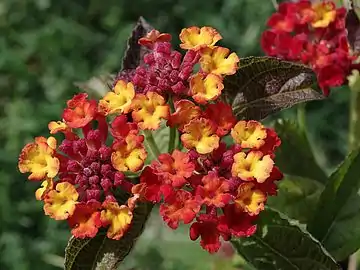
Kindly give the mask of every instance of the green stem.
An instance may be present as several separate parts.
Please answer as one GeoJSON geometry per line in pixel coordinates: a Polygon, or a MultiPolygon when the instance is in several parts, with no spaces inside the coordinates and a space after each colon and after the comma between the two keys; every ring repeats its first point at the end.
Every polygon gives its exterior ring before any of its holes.
{"type": "Polygon", "coordinates": [[[350,120],[349,127],[349,151],[351,151],[359,147],[360,141],[360,89],[351,87],[353,88],[350,88],[351,93],[350,96],[350,117],[349,122],[350,120]]]}
{"type": "Polygon", "coordinates": [[[299,104],[297,108],[297,117],[298,125],[299,129],[303,132],[305,132],[306,128],[306,112],[305,108],[306,104],[304,102],[303,104],[299,104]]]}
{"type": "Polygon", "coordinates": [[[145,130],[143,131],[145,138],[145,140],[155,160],[161,153],[155,141],[151,131],[147,130],[145,130]]]}
{"type": "MultiPolygon", "coordinates": [[[[174,151],[175,147],[176,132],[176,128],[170,128],[169,138],[168,151],[170,153],[172,153],[174,151]]],[[[174,106],[171,95],[168,102],[170,106],[170,111],[172,114],[175,110],[174,106]]]]}

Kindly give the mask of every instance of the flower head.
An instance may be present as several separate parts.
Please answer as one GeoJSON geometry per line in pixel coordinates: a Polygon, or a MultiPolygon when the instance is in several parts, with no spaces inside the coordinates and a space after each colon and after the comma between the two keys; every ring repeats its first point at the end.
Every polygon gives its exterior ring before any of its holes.
{"type": "Polygon", "coordinates": [[[264,210],[264,204],[266,200],[267,199],[265,194],[260,190],[259,189],[255,189],[255,187],[254,183],[242,183],[244,184],[240,184],[238,188],[237,193],[235,200],[235,205],[242,210],[250,215],[257,215],[261,212],[260,211],[264,210]]]}
{"type": "Polygon", "coordinates": [[[267,135],[266,130],[263,125],[258,122],[254,121],[239,121],[231,131],[231,135],[236,143],[241,144],[239,145],[243,148],[260,148],[265,143],[265,139],[267,135]]]}

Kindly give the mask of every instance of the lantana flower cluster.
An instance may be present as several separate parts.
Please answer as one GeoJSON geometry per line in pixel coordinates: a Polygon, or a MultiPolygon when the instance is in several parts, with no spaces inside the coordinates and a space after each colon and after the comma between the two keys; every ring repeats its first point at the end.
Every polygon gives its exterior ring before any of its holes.
{"type": "Polygon", "coordinates": [[[325,95],[328,96],[330,87],[341,86],[346,81],[346,77],[350,74],[352,64],[357,57],[351,54],[347,39],[347,32],[345,25],[346,9],[342,7],[338,9],[333,1],[320,1],[300,0],[297,2],[285,2],[280,4],[277,12],[270,17],[267,24],[270,28],[263,33],[261,43],[263,49],[267,55],[274,56],[291,61],[297,61],[310,66],[316,73],[319,85],[325,95]]]}
{"type": "Polygon", "coordinates": [[[78,94],[68,101],[62,115],[62,120],[49,122],[50,137],[38,137],[23,148],[19,158],[19,168],[22,173],[29,173],[28,180],[42,182],[35,195],[37,199],[43,201],[45,214],[57,220],[67,220],[73,235],[78,238],[94,237],[100,228],[107,228],[107,237],[119,240],[131,227],[134,211],[139,203],[146,202],[158,204],[162,218],[170,228],[176,229],[180,223],[190,224],[190,238],[194,240],[201,238],[200,245],[211,253],[218,251],[221,245],[220,237],[228,241],[232,236],[243,237],[252,235],[256,230],[256,219],[264,207],[268,196],[276,195],[276,182],[282,178],[282,174],[274,164],[274,152],[281,142],[273,130],[256,121],[236,120],[230,105],[218,99],[224,87],[223,82],[224,76],[234,74],[238,68],[239,58],[227,48],[215,46],[222,36],[212,27],[191,27],[182,30],[180,48],[187,50],[184,56],[170,47],[171,36],[154,30],[139,40],[139,44],[146,47],[150,52],[144,56],[144,62],[135,70],[123,72],[115,81],[113,89],[98,101],[90,98],[86,93],[78,94]],[[152,137],[152,132],[160,128],[165,123],[172,134],[178,131],[178,136],[171,135],[169,153],[160,153],[152,137]],[[117,196],[119,190],[129,193],[130,197],[125,204],[118,203],[117,196]],[[175,148],[176,136],[180,143],[175,148]],[[195,71],[197,63],[200,69],[195,71]],[[234,142],[226,144],[224,140],[234,142]]]}

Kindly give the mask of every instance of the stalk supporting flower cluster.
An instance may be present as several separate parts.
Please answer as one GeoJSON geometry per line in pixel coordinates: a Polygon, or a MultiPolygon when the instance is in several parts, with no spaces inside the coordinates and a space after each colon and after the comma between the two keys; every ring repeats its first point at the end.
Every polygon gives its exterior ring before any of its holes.
{"type": "Polygon", "coordinates": [[[301,0],[297,2],[285,2],[280,4],[277,12],[270,17],[267,24],[270,28],[263,33],[261,43],[263,50],[270,56],[275,56],[287,60],[300,62],[311,67],[317,75],[319,85],[325,95],[328,96],[330,87],[342,86],[353,67],[353,63],[356,58],[350,51],[347,39],[347,32],[345,26],[346,8],[336,8],[335,2],[330,1],[312,2],[308,0],[301,0]]]}
{"type": "Polygon", "coordinates": [[[131,226],[135,207],[142,202],[160,203],[160,214],[170,228],[176,229],[180,223],[190,224],[190,239],[195,240],[201,238],[200,245],[211,253],[218,251],[221,245],[220,239],[229,240],[232,236],[243,237],[252,235],[256,229],[256,219],[264,207],[268,196],[276,195],[277,189],[275,182],[283,177],[274,163],[274,152],[281,142],[274,131],[255,121],[237,121],[232,112],[231,106],[219,100],[223,87],[223,78],[236,72],[239,62],[238,56],[225,47],[214,46],[221,38],[220,34],[211,27],[191,27],[182,30],[180,36],[181,48],[186,50],[185,56],[170,47],[171,36],[154,30],[138,41],[150,51],[145,55],[142,64],[134,70],[122,72],[116,79],[113,89],[98,101],[90,99],[86,93],[79,93],[69,100],[60,121],[49,123],[50,134],[60,137],[38,137],[23,148],[19,158],[19,168],[22,173],[30,173],[28,179],[32,181],[42,181],[41,187],[36,191],[36,198],[43,201],[45,214],[57,220],[67,220],[73,235],[78,238],[94,237],[100,228],[107,228],[107,238],[120,239],[131,226]],[[160,153],[152,135],[153,131],[159,129],[163,121],[170,128],[169,153],[160,153]],[[116,197],[118,189],[127,192],[131,195],[126,204],[120,204],[116,197]],[[228,145],[222,140],[227,136],[234,144],[228,145]],[[155,157],[147,164],[149,152],[155,157]],[[180,137],[181,147],[177,147],[176,137],[180,137]],[[140,178],[126,177],[135,173],[139,174],[140,178]],[[195,71],[194,65],[199,65],[199,70],[195,71]]]}

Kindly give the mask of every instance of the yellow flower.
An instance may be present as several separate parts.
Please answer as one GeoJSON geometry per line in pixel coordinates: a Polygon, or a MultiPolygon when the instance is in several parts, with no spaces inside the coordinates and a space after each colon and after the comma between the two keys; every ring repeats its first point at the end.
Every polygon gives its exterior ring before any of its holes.
{"type": "Polygon", "coordinates": [[[202,48],[202,47],[211,46],[215,45],[216,42],[222,39],[221,35],[214,28],[205,26],[200,28],[195,26],[183,29],[182,30],[179,36],[179,37],[181,41],[180,47],[183,49],[189,49],[196,50],[202,48]]]}
{"type": "Polygon", "coordinates": [[[256,189],[254,189],[254,184],[252,183],[243,183],[238,187],[237,194],[235,201],[236,206],[246,212],[250,215],[257,215],[261,212],[260,211],[264,210],[264,204],[266,200],[267,199],[265,194],[260,190],[256,189]]]}
{"type": "Polygon", "coordinates": [[[133,112],[132,113],[133,120],[138,123],[139,128],[144,130],[147,129],[154,130],[158,129],[161,121],[161,119],[168,119],[169,115],[169,107],[166,102],[162,96],[154,92],[147,92],[146,95],[142,94],[137,94],[134,99],[132,105],[133,112]]]}
{"type": "Polygon", "coordinates": [[[218,148],[219,144],[219,138],[216,134],[216,125],[209,120],[204,118],[194,119],[188,124],[184,127],[184,134],[181,135],[181,140],[184,146],[189,149],[195,148],[198,153],[203,154],[211,153],[214,149],[218,148]]]}
{"type": "Polygon", "coordinates": [[[201,50],[201,54],[200,65],[202,70],[207,73],[212,73],[218,75],[231,75],[235,73],[238,67],[239,60],[238,56],[234,52],[229,55],[230,51],[229,49],[222,47],[218,47],[210,48],[208,47],[201,50]]]}
{"type": "Polygon", "coordinates": [[[330,2],[324,3],[317,3],[312,6],[312,8],[314,12],[314,18],[312,22],[312,26],[315,28],[323,28],[327,27],[330,23],[334,21],[336,17],[336,12],[334,3],[330,2]]]}
{"type": "Polygon", "coordinates": [[[35,195],[36,199],[38,200],[42,200],[45,194],[46,196],[47,192],[53,189],[53,180],[50,178],[49,178],[42,182],[41,187],[36,190],[35,195]]]}
{"type": "Polygon", "coordinates": [[[119,206],[117,202],[104,201],[103,206],[104,210],[101,213],[101,222],[105,224],[110,224],[109,228],[107,232],[107,237],[112,239],[119,240],[130,226],[133,216],[131,211],[128,206],[123,205],[119,206]]]}
{"type": "Polygon", "coordinates": [[[131,82],[127,83],[125,81],[119,80],[116,84],[113,90],[108,92],[104,97],[104,98],[99,101],[99,107],[100,111],[104,112],[105,115],[117,113],[121,114],[124,113],[128,113],[130,109],[132,100],[135,96],[135,92],[133,84],[131,82]]]}
{"type": "Polygon", "coordinates": [[[221,93],[222,89],[223,91],[224,86],[222,82],[222,78],[220,76],[213,74],[209,73],[211,74],[204,75],[199,73],[197,74],[191,78],[190,85],[191,93],[193,98],[197,103],[201,104],[205,104],[209,101],[215,100],[221,93]]]}
{"type": "Polygon", "coordinates": [[[241,179],[245,181],[252,181],[255,179],[258,183],[262,183],[269,177],[271,172],[274,165],[274,161],[271,158],[269,154],[264,156],[262,152],[258,151],[252,151],[247,154],[243,152],[240,152],[234,155],[234,162],[232,166],[232,175],[241,179]]]}
{"type": "Polygon", "coordinates": [[[147,156],[147,152],[144,148],[143,144],[136,142],[140,136],[134,135],[128,135],[124,141],[120,141],[113,145],[114,151],[111,156],[112,165],[116,170],[124,172],[129,170],[133,172],[138,171],[142,167],[147,156]]]}
{"type": "Polygon", "coordinates": [[[242,148],[257,148],[257,149],[264,145],[265,141],[265,139],[267,136],[266,130],[262,124],[256,121],[249,120],[251,121],[239,121],[234,127],[231,132],[231,135],[236,143],[240,145],[241,145],[242,148]]]}
{"type": "Polygon", "coordinates": [[[31,173],[28,178],[30,180],[42,180],[46,177],[52,178],[56,176],[59,170],[59,162],[58,158],[54,156],[56,145],[56,141],[54,137],[50,137],[47,139],[44,137],[36,137],[34,143],[30,143],[25,146],[20,153],[18,166],[21,173],[25,173],[29,172],[31,173]]]}
{"type": "Polygon", "coordinates": [[[61,182],[56,185],[55,189],[49,191],[46,195],[44,199],[45,204],[44,209],[45,214],[50,216],[52,218],[58,220],[65,220],[74,213],[75,208],[79,195],[74,186],[67,182],[61,182]]]}

